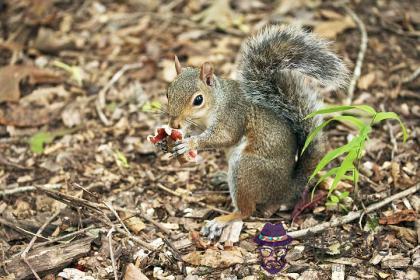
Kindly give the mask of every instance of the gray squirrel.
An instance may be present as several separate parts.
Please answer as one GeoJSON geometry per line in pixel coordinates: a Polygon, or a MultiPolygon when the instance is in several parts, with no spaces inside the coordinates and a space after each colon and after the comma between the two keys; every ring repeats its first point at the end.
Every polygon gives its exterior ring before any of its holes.
{"type": "Polygon", "coordinates": [[[276,208],[281,204],[293,204],[306,186],[308,177],[322,155],[324,146],[320,136],[316,137],[305,152],[301,154],[304,143],[311,130],[321,123],[320,117],[303,119],[321,106],[319,90],[310,80],[314,80],[319,85],[333,89],[341,88],[346,84],[348,71],[345,65],[334,53],[329,50],[326,42],[299,28],[272,25],[264,28],[244,42],[241,49],[239,65],[239,80],[227,80],[215,76],[212,65],[206,61],[200,68],[182,67],[175,56],[177,76],[167,89],[169,125],[174,128],[183,128],[188,120],[193,121],[206,129],[201,134],[189,137],[175,144],[173,152],[177,157],[192,149],[225,148],[229,166],[228,173],[228,184],[235,211],[231,214],[218,217],[202,232],[213,236],[229,222],[250,217],[257,208],[262,211],[276,208]]]}

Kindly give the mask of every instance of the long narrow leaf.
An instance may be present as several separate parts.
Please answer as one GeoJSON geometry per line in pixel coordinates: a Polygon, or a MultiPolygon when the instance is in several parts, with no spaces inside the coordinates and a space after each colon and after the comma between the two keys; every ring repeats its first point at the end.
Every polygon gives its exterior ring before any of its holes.
{"type": "Polygon", "coordinates": [[[357,185],[359,178],[359,172],[356,167],[355,169],[354,167],[353,172],[353,177],[354,177],[353,181],[355,185],[357,185]]]}
{"type": "Polygon", "coordinates": [[[337,116],[324,122],[313,130],[309,135],[306,140],[303,148],[301,153],[303,154],[304,152],[315,137],[321,130],[331,122],[334,121],[343,121],[343,122],[347,121],[352,123],[357,126],[359,130],[363,130],[361,129],[367,125],[362,121],[352,116],[337,116]]]}
{"type": "Polygon", "coordinates": [[[328,195],[329,195],[334,191],[344,175],[349,171],[353,170],[354,166],[353,162],[355,161],[357,154],[357,150],[351,150],[348,154],[344,159],[338,170],[331,186],[330,186],[328,195]]]}
{"type": "Polygon", "coordinates": [[[359,140],[358,137],[355,137],[347,144],[329,152],[322,158],[311,175],[309,179],[310,180],[312,180],[316,174],[324,168],[331,161],[344,153],[348,152],[353,149],[355,145],[359,144],[359,140]]]}
{"type": "Polygon", "coordinates": [[[338,170],[338,167],[337,167],[330,169],[330,170],[320,177],[315,186],[317,186],[327,178],[333,176],[331,175],[335,175],[338,170]]]}
{"type": "Polygon", "coordinates": [[[374,122],[375,124],[387,119],[393,119],[398,121],[401,127],[403,134],[403,140],[405,143],[408,137],[408,136],[406,128],[397,114],[393,112],[380,112],[376,114],[374,122]]]}
{"type": "Polygon", "coordinates": [[[305,119],[311,118],[317,115],[333,113],[337,112],[346,111],[352,109],[357,109],[362,110],[371,114],[372,115],[373,115],[377,112],[370,106],[366,105],[350,105],[346,106],[336,106],[330,107],[313,112],[305,117],[305,119]]]}

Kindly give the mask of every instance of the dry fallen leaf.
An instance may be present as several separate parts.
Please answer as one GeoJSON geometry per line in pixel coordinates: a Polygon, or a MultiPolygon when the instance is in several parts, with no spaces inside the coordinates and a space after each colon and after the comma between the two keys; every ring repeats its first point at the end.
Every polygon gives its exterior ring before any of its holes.
{"type": "Polygon", "coordinates": [[[406,209],[387,216],[381,217],[379,221],[379,224],[386,224],[391,225],[398,224],[404,221],[412,222],[416,221],[417,215],[414,209],[406,209]]]}
{"type": "Polygon", "coordinates": [[[277,1],[279,4],[275,11],[275,13],[280,15],[284,15],[291,11],[296,10],[303,7],[309,7],[314,8],[320,5],[322,1],[316,0],[283,0],[281,1],[277,1]]]}
{"type": "Polygon", "coordinates": [[[400,165],[396,162],[393,161],[391,164],[391,173],[393,180],[394,185],[396,185],[400,177],[400,165]]]}
{"type": "Polygon", "coordinates": [[[36,39],[35,39],[33,47],[41,51],[51,53],[55,53],[62,50],[68,49],[75,48],[75,44],[73,39],[68,35],[65,36],[48,28],[41,28],[38,32],[36,39]]]}
{"type": "Polygon", "coordinates": [[[124,221],[127,227],[135,234],[139,234],[146,226],[143,221],[139,218],[135,216],[131,217],[129,216],[133,216],[128,213],[122,212],[119,213],[119,214],[124,221]]]}
{"type": "Polygon", "coordinates": [[[162,62],[161,60],[160,66],[163,68],[162,73],[162,79],[167,82],[172,82],[175,78],[177,74],[176,75],[175,63],[174,65],[174,60],[163,60],[162,62]]]}
{"type": "Polygon", "coordinates": [[[316,23],[314,28],[314,32],[322,37],[326,38],[331,39],[335,38],[337,35],[346,30],[355,27],[355,24],[351,18],[351,17],[347,16],[339,20],[333,20],[316,23]]]}
{"type": "Polygon", "coordinates": [[[34,127],[43,125],[48,123],[52,120],[59,116],[59,113],[64,104],[62,103],[55,103],[48,107],[42,108],[34,108],[31,106],[20,106],[11,104],[6,106],[0,110],[0,124],[13,126],[20,127],[34,127]]]}
{"type": "Polygon", "coordinates": [[[221,251],[213,249],[209,249],[204,252],[195,251],[183,256],[183,260],[193,265],[208,266],[214,268],[224,268],[229,267],[236,264],[240,264],[244,263],[243,255],[239,247],[233,247],[228,250],[221,251]]]}
{"type": "Polygon", "coordinates": [[[212,3],[209,7],[199,14],[193,17],[193,20],[197,21],[201,21],[205,25],[214,25],[218,28],[224,30],[234,25],[234,20],[238,18],[238,17],[231,8],[228,1],[222,0],[217,0],[212,3]]]}
{"type": "Polygon", "coordinates": [[[195,231],[191,231],[190,233],[190,237],[192,241],[196,247],[197,248],[202,249],[206,249],[209,245],[209,243],[205,242],[201,237],[199,232],[195,231]]]}
{"type": "Polygon", "coordinates": [[[359,89],[366,90],[370,87],[375,80],[376,76],[376,74],[375,72],[371,72],[365,75],[360,78],[357,85],[359,89]]]}
{"type": "Polygon", "coordinates": [[[417,240],[417,235],[416,231],[406,227],[402,227],[390,225],[389,228],[396,231],[397,236],[398,238],[402,238],[406,240],[411,243],[416,244],[417,240]]]}
{"type": "Polygon", "coordinates": [[[29,76],[29,83],[34,84],[46,82],[59,82],[63,80],[60,77],[49,71],[44,69],[40,69],[33,66],[23,65],[9,65],[4,67],[0,68],[0,102],[5,101],[17,102],[20,97],[20,93],[19,84],[21,80],[29,76]]]}
{"type": "Polygon", "coordinates": [[[341,19],[343,16],[340,14],[332,10],[324,9],[322,9],[318,12],[320,12],[321,16],[327,19],[341,19]]]}
{"type": "Polygon", "coordinates": [[[145,275],[143,273],[140,269],[133,264],[131,262],[127,267],[125,273],[123,280],[148,280],[149,278],[145,275]]]}

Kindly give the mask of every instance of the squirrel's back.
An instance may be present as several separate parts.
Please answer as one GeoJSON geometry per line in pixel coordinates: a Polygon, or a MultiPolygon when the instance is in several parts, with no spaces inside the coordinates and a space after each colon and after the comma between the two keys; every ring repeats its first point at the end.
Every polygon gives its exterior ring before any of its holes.
{"type": "MultiPolygon", "coordinates": [[[[280,118],[288,120],[291,129],[295,131],[297,139],[299,154],[308,135],[320,122],[320,117],[304,120],[306,116],[320,107],[321,103],[317,88],[309,83],[307,77],[311,77],[321,85],[332,89],[336,89],[345,86],[347,79],[347,69],[341,60],[332,52],[328,48],[328,43],[307,32],[295,27],[283,27],[272,25],[265,28],[247,40],[242,46],[239,67],[239,81],[243,91],[248,99],[252,102],[275,112],[280,118]]],[[[306,175],[310,169],[307,164],[319,156],[321,147],[315,138],[313,143],[298,161],[297,166],[297,176],[306,175]]]]}

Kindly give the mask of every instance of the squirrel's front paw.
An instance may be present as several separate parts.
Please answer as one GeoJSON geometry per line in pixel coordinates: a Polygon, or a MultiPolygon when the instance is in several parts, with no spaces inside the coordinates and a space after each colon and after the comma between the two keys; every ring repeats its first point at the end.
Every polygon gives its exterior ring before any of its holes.
{"type": "Polygon", "coordinates": [[[186,140],[180,141],[175,142],[175,144],[172,150],[172,155],[175,157],[177,157],[184,154],[189,151],[188,145],[187,138],[186,140]]]}
{"type": "Polygon", "coordinates": [[[215,239],[216,237],[220,237],[222,233],[224,228],[226,227],[228,223],[215,220],[210,220],[212,221],[207,221],[206,223],[201,230],[201,234],[208,237],[211,240],[215,239]]]}
{"type": "Polygon", "coordinates": [[[173,156],[176,157],[177,157],[186,153],[190,151],[195,150],[198,148],[197,145],[197,141],[196,137],[193,136],[179,141],[176,141],[173,147],[172,152],[173,156]]]}

